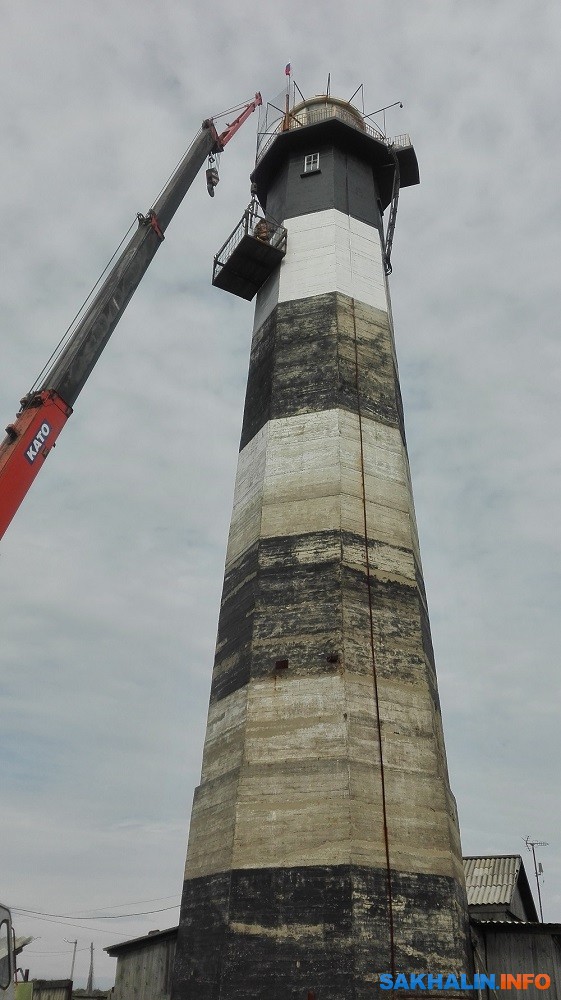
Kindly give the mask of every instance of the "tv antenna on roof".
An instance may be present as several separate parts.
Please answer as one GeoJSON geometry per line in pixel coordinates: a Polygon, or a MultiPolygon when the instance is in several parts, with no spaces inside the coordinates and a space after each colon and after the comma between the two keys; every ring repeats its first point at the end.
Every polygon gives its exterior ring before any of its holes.
{"type": "Polygon", "coordinates": [[[534,864],[534,870],[537,888],[539,906],[540,916],[540,922],[543,922],[543,913],[539,880],[541,874],[543,878],[543,868],[540,862],[538,867],[538,864],[536,860],[535,848],[540,847],[549,846],[548,842],[535,841],[531,841],[529,835],[525,839],[525,843],[528,850],[532,852],[534,864]]]}

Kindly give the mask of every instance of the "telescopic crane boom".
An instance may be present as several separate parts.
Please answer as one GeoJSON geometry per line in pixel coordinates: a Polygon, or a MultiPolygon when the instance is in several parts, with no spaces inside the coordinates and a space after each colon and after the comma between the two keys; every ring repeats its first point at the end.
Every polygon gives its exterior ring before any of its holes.
{"type": "MultiPolygon", "coordinates": [[[[6,437],[0,445],[0,539],[5,532],[71,413],[75,402],[112,334],[126,307],[164,238],[165,231],[207,157],[220,152],[247,118],[263,102],[258,92],[233,122],[219,135],[212,119],[205,120],[199,133],[188,150],[168,184],[146,215],[138,214],[138,228],[114,265],[67,343],[38,388],[33,388],[21,401],[21,407],[14,422],[6,427],[6,437]]],[[[209,193],[217,178],[215,171],[210,170],[209,193]]]]}

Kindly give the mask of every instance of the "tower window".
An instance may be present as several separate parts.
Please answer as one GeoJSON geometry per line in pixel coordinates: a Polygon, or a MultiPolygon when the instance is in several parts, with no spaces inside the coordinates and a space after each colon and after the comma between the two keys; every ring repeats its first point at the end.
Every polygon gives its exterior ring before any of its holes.
{"type": "Polygon", "coordinates": [[[310,154],[306,155],[304,159],[304,172],[305,174],[314,172],[319,171],[319,151],[318,153],[310,154]]]}

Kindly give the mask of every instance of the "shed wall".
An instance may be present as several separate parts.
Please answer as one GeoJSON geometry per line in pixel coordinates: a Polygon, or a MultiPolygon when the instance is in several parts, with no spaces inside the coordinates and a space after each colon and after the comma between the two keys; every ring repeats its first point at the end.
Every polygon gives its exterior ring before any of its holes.
{"type": "Polygon", "coordinates": [[[168,1000],[171,989],[171,974],[175,952],[176,938],[158,939],[160,940],[118,956],[115,987],[112,1000],[168,1000]]]}
{"type": "MultiPolygon", "coordinates": [[[[538,989],[531,984],[524,991],[525,1000],[538,1000],[545,997],[549,1000],[561,1000],[561,937],[541,932],[531,933],[527,931],[517,933],[513,930],[494,932],[491,928],[483,930],[480,926],[476,931],[477,944],[478,970],[496,974],[507,973],[516,974],[521,973],[546,974],[551,977],[551,985],[548,990],[538,989]],[[481,959],[485,962],[485,969],[481,969],[481,959]]],[[[517,991],[512,989],[491,991],[487,989],[483,991],[486,1000],[493,1000],[497,997],[512,998],[517,991]]]]}

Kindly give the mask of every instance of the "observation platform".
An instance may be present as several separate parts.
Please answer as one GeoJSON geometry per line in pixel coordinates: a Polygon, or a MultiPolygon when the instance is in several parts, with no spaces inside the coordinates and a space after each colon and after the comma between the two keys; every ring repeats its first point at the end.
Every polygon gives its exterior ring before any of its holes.
{"type": "Polygon", "coordinates": [[[213,285],[247,300],[252,300],[263,284],[279,264],[285,255],[287,234],[286,229],[275,221],[259,214],[251,205],[245,212],[240,222],[216,255],[214,259],[212,282],[213,285]]]}
{"type": "Polygon", "coordinates": [[[419,184],[419,169],[415,151],[408,134],[402,134],[391,138],[367,122],[356,108],[344,101],[324,95],[303,102],[290,110],[288,118],[284,117],[270,135],[259,146],[255,168],[251,175],[260,203],[266,205],[267,192],[280,168],[292,151],[299,151],[303,154],[333,143],[349,152],[357,155],[370,164],[376,176],[383,210],[391,203],[396,162],[399,168],[401,188],[419,184]]]}

